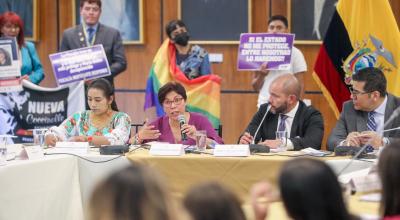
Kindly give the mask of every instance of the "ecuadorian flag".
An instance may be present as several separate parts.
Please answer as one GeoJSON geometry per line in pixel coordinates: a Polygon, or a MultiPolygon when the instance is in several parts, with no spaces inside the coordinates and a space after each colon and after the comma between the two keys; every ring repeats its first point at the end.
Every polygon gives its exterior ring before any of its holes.
{"type": "Polygon", "coordinates": [[[176,64],[176,51],[174,46],[167,38],[158,51],[153,61],[152,68],[151,68],[147,82],[145,99],[145,103],[144,107],[146,111],[155,108],[158,117],[165,114],[161,105],[158,101],[158,89],[168,82],[173,81],[179,82],[185,87],[187,94],[187,110],[190,112],[200,112],[208,118],[215,128],[218,128],[220,121],[220,85],[221,79],[219,76],[212,74],[203,76],[190,80],[189,80],[176,64]]]}
{"type": "MultiPolygon", "coordinates": [[[[384,72],[388,82],[388,91],[393,94],[399,96],[400,94],[400,35],[399,30],[388,0],[340,0],[338,3],[317,58],[314,68],[313,76],[333,110],[338,119],[343,102],[350,98],[350,93],[344,81],[345,77],[345,73],[342,67],[345,60],[350,57],[364,44],[366,48],[370,48],[372,54],[386,54],[386,57],[379,55],[377,57],[377,66],[385,67],[384,72]]],[[[355,63],[350,59],[349,66],[355,63]]]]}

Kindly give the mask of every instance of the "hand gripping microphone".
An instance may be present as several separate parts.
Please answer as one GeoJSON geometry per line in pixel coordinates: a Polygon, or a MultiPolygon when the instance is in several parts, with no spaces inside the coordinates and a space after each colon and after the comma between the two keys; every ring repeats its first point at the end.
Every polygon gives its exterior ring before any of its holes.
{"type": "Polygon", "coordinates": [[[182,131],[182,127],[186,122],[185,116],[183,115],[179,115],[178,118],[179,123],[181,131],[181,135],[182,141],[187,140],[187,136],[185,132],[184,134],[182,131]]]}
{"type": "Polygon", "coordinates": [[[265,113],[264,113],[263,117],[256,130],[254,134],[253,139],[251,143],[251,144],[255,144],[255,140],[258,133],[266,117],[266,116],[270,110],[271,106],[269,102],[265,103],[267,104],[267,108],[265,113]]]}

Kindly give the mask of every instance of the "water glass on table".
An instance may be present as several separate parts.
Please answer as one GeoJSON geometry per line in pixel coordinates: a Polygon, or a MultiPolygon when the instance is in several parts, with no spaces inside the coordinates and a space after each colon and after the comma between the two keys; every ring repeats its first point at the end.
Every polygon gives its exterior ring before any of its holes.
{"type": "Polygon", "coordinates": [[[207,135],[205,130],[198,130],[196,133],[196,146],[198,151],[205,151],[206,149],[206,145],[207,135]]]}
{"type": "Polygon", "coordinates": [[[0,137],[0,166],[5,165],[7,160],[7,137],[0,137]]]}
{"type": "Polygon", "coordinates": [[[47,130],[48,129],[34,129],[33,132],[33,141],[34,145],[39,145],[43,148],[45,144],[45,134],[47,130]]]}
{"type": "Polygon", "coordinates": [[[287,141],[288,135],[287,131],[277,131],[276,134],[276,139],[279,140],[280,140],[280,144],[277,149],[278,152],[282,152],[287,150],[287,141]]]}

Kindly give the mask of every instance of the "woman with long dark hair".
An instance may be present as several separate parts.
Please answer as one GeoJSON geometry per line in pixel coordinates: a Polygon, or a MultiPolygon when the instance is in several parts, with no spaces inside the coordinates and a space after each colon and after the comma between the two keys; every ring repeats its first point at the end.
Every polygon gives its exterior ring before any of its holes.
{"type": "MultiPolygon", "coordinates": [[[[346,220],[357,219],[357,217],[353,216],[348,212],[344,202],[342,189],[333,170],[326,164],[322,161],[308,158],[299,158],[288,161],[284,164],[279,177],[279,187],[282,201],[287,212],[290,217],[295,220],[346,220]]],[[[255,186],[252,191],[252,195],[253,207],[255,214],[257,220],[264,219],[268,212],[257,204],[257,197],[264,197],[269,194],[270,190],[267,184],[260,184],[255,186]]]]}
{"type": "Polygon", "coordinates": [[[94,190],[89,202],[88,219],[91,220],[177,220],[184,218],[177,218],[183,215],[181,212],[178,216],[178,206],[170,196],[164,180],[159,176],[157,172],[149,167],[143,166],[137,163],[132,163],[132,165],[121,170],[115,172],[103,181],[98,184],[94,190]]]}
{"type": "Polygon", "coordinates": [[[400,141],[395,141],[390,144],[384,148],[380,155],[378,165],[378,172],[381,178],[382,188],[382,196],[380,206],[380,211],[382,216],[384,220],[400,220],[400,174],[399,170],[400,166],[400,141]]]}
{"type": "Polygon", "coordinates": [[[129,139],[131,124],[130,118],[126,113],[118,111],[115,100],[114,90],[109,81],[101,78],[93,81],[89,86],[87,92],[87,99],[90,110],[76,113],[65,120],[60,126],[50,128],[46,135],[46,144],[52,146],[58,141],[88,142],[93,145],[110,145],[125,144],[129,139]]]}

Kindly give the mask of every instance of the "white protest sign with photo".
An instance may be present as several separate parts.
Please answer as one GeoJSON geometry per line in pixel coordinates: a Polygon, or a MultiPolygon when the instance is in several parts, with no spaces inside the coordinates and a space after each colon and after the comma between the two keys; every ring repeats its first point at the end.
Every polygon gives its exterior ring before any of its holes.
{"type": "Polygon", "coordinates": [[[20,59],[18,46],[16,38],[4,37],[0,37],[0,93],[5,92],[18,91],[22,91],[22,87],[21,80],[18,78],[22,76],[21,75],[20,59]]]}

